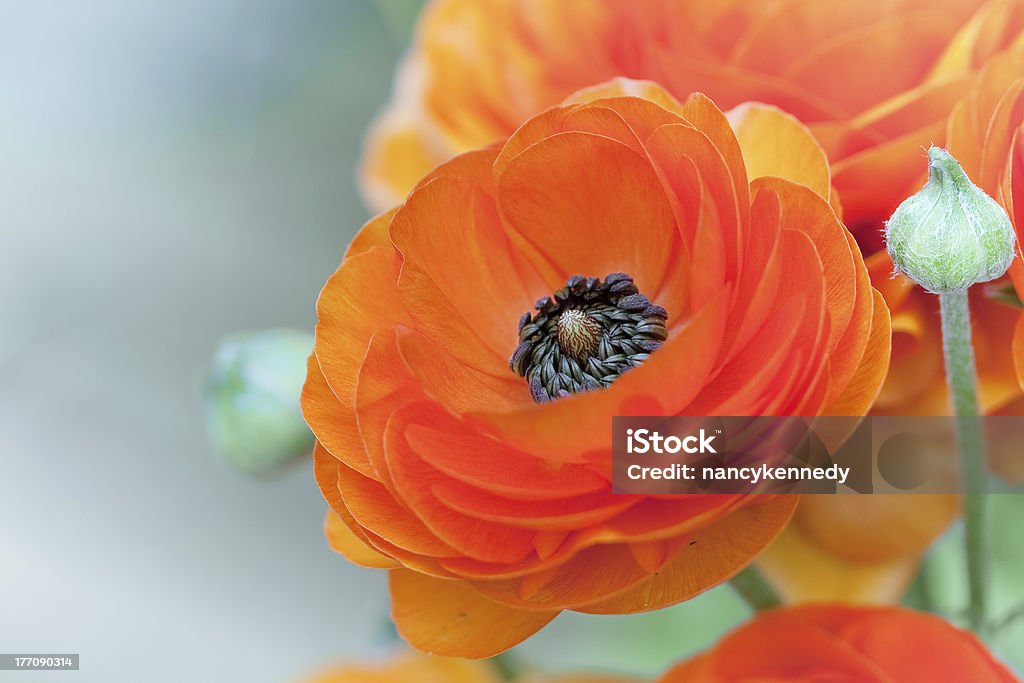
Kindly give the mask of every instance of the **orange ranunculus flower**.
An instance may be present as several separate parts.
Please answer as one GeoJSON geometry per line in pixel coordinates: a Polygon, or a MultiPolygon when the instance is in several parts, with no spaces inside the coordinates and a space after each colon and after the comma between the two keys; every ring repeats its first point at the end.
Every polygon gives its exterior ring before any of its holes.
{"type": "Polygon", "coordinates": [[[659,683],[723,683],[735,681],[854,681],[861,683],[1019,683],[1019,679],[997,660],[973,634],[959,629],[936,616],[898,608],[861,608],[821,605],[791,608],[764,613],[727,635],[708,651],[676,666],[659,679],[659,683]]]}
{"type": "Polygon", "coordinates": [[[433,0],[422,15],[414,44],[399,71],[392,100],[371,133],[363,164],[363,188],[370,203],[382,209],[395,205],[427,170],[453,155],[509,136],[523,121],[581,88],[619,76],[657,81],[678,97],[702,90],[724,108],[755,100],[779,106],[809,125],[832,161],[834,179],[855,234],[861,225],[873,251],[880,245],[877,229],[925,174],[915,158],[920,148],[942,143],[945,120],[956,100],[966,92],[979,65],[1020,37],[1024,19],[1022,0],[891,0],[883,3],[854,0],[720,0],[585,0],[567,3],[532,0],[433,0]]]}
{"type": "MultiPolygon", "coordinates": [[[[310,678],[305,679],[303,683],[501,683],[505,680],[491,663],[433,656],[416,653],[408,653],[383,663],[375,664],[350,664],[327,670],[310,678]]],[[[544,675],[529,674],[516,678],[516,683],[637,683],[636,679],[596,674],[544,675]]]]}
{"type": "Polygon", "coordinates": [[[319,296],[315,349],[303,395],[303,412],[317,438],[314,471],[330,507],[326,530],[332,546],[359,564],[391,569],[392,615],[401,634],[416,647],[441,654],[481,657],[499,652],[537,631],[563,609],[592,613],[625,613],[656,609],[691,597],[737,573],[772,540],[789,519],[797,497],[722,495],[652,497],[611,495],[609,430],[612,415],[862,414],[872,403],[886,371],[890,336],[887,309],[870,282],[857,246],[828,203],[830,180],[824,153],[802,125],[774,108],[747,106],[726,117],[705,97],[695,94],[683,106],[654,84],[619,81],[589,91],[528,121],[504,144],[466,153],[430,172],[401,206],[368,222],[319,296]]]}

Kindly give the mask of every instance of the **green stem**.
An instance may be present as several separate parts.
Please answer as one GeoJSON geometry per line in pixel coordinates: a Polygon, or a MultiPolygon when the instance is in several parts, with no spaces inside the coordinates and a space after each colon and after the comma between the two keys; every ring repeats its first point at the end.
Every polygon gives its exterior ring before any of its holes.
{"type": "Polygon", "coordinates": [[[979,412],[977,377],[971,335],[970,317],[967,290],[939,293],[942,324],[943,342],[947,379],[957,420],[959,444],[961,452],[964,487],[965,548],[970,600],[968,615],[970,625],[977,633],[984,633],[987,627],[990,548],[988,516],[988,500],[982,489],[986,474],[986,447],[979,412]]]}
{"type": "Polygon", "coordinates": [[[730,579],[731,585],[752,610],[759,611],[770,609],[780,606],[782,601],[778,594],[754,565],[749,565],[730,579]]]}

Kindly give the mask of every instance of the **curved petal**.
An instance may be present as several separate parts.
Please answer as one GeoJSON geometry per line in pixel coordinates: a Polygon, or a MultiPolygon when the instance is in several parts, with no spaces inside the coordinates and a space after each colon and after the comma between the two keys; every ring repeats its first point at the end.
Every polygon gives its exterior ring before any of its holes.
{"type": "Polygon", "coordinates": [[[537,611],[517,610],[487,599],[466,582],[432,578],[412,571],[399,569],[390,572],[390,585],[392,601],[392,618],[401,636],[417,649],[439,655],[472,658],[481,658],[493,656],[520,642],[539,630],[557,616],[558,611],[537,611]]]}
{"type": "Polygon", "coordinates": [[[915,576],[919,561],[915,555],[909,555],[872,561],[859,561],[830,552],[807,537],[796,524],[790,524],[757,560],[757,564],[771,584],[776,588],[786,603],[821,602],[845,602],[871,604],[892,604],[900,599],[915,576]]]}
{"type": "Polygon", "coordinates": [[[536,249],[539,257],[552,266],[563,279],[575,274],[598,275],[625,271],[634,277],[641,291],[658,291],[670,262],[670,246],[676,233],[674,216],[649,162],[627,146],[608,138],[586,133],[569,132],[553,136],[533,145],[511,160],[498,180],[500,209],[511,229],[536,249]],[[536,178],[550,178],[549,183],[537,184],[536,178]],[[582,226],[580,231],[565,229],[573,225],[582,226]]]}
{"type": "Polygon", "coordinates": [[[764,176],[777,176],[808,187],[826,200],[831,196],[831,178],[828,160],[823,149],[814,138],[809,129],[792,116],[774,107],[753,103],[748,103],[728,111],[727,116],[734,130],[742,152],[749,180],[764,176]]]}
{"type": "Polygon", "coordinates": [[[404,259],[398,289],[402,303],[417,327],[426,332],[446,351],[473,367],[500,376],[507,373],[507,359],[516,345],[515,324],[524,311],[530,310],[542,285],[538,280],[523,281],[523,270],[516,265],[519,259],[505,234],[493,199],[475,182],[453,178],[437,178],[413,192],[391,222],[391,238],[404,259]]]}
{"type": "Polygon", "coordinates": [[[396,285],[400,265],[398,255],[389,247],[373,247],[347,258],[326,283],[317,301],[317,323],[314,350],[325,378],[340,401],[349,408],[354,405],[356,380],[371,337],[379,330],[401,322],[409,322],[399,299],[396,285]]]}
{"type": "Polygon", "coordinates": [[[688,599],[725,580],[738,572],[763,550],[781,531],[797,506],[798,496],[782,495],[753,501],[706,528],[689,535],[685,546],[675,557],[643,584],[612,599],[588,605],[578,611],[602,614],[629,613],[657,609],[688,599]]]}
{"type": "Polygon", "coordinates": [[[324,528],[325,536],[330,547],[351,562],[363,567],[383,569],[392,569],[401,566],[395,560],[378,552],[355,534],[336,512],[329,509],[325,516],[324,528]]]}
{"type": "Polygon", "coordinates": [[[320,446],[334,457],[367,476],[374,476],[374,470],[367,456],[365,446],[358,428],[355,412],[342,404],[327,384],[315,356],[311,354],[307,366],[307,379],[302,391],[300,402],[304,418],[316,437],[320,446]]]}

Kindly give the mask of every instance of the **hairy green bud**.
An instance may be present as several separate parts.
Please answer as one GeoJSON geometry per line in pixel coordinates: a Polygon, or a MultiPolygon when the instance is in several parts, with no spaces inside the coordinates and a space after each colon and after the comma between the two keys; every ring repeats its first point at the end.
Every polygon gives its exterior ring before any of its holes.
{"type": "Polygon", "coordinates": [[[932,147],[929,151],[929,178],[923,188],[900,205],[886,224],[887,248],[897,272],[905,274],[928,291],[938,293],[964,290],[974,284],[991,281],[1003,275],[1009,267],[1015,255],[1015,232],[1006,211],[993,199],[971,182],[956,159],[943,149],[932,147]]]}

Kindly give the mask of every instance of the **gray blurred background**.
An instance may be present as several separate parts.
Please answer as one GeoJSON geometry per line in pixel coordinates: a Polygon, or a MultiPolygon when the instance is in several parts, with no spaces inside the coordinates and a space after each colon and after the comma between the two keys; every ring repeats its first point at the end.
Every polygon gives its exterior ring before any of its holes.
{"type": "Polygon", "coordinates": [[[2,681],[286,681],[334,660],[369,651],[379,640],[386,608],[384,575],[350,566],[327,549],[320,534],[324,505],[306,466],[273,484],[252,481],[229,470],[208,452],[198,386],[218,339],[233,331],[277,326],[312,327],[315,295],[366,214],[354,188],[354,170],[364,129],[386,96],[410,2],[219,0],[215,2],[104,0],[52,2],[0,1],[0,529],[0,652],[80,652],[81,672],[0,673],[2,681]]]}

